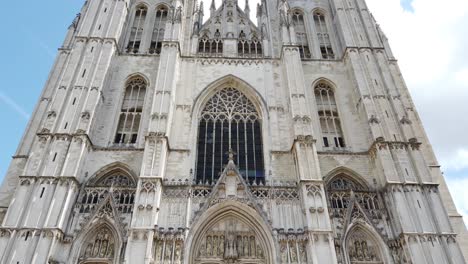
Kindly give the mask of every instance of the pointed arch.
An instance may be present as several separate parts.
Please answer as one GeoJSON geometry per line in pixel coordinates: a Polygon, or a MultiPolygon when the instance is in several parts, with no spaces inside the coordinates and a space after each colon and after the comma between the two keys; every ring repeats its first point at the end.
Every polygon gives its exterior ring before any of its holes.
{"type": "Polygon", "coordinates": [[[165,31],[166,25],[168,18],[170,8],[164,3],[161,3],[156,6],[155,11],[154,23],[153,26],[151,36],[151,41],[149,51],[150,54],[154,54],[159,55],[162,50],[162,43],[164,39],[165,35],[165,31]]]}
{"type": "Polygon", "coordinates": [[[333,50],[328,24],[327,12],[321,8],[317,8],[312,11],[315,29],[317,34],[317,38],[321,55],[321,59],[331,60],[336,58],[333,50]]]}
{"type": "Polygon", "coordinates": [[[326,184],[328,190],[330,186],[335,180],[341,179],[348,180],[352,184],[358,189],[362,190],[366,190],[371,189],[368,187],[370,187],[367,181],[355,171],[347,167],[346,167],[341,166],[334,169],[327,174],[324,178],[324,181],[326,184]]]}
{"type": "Polygon", "coordinates": [[[325,77],[320,77],[318,78],[312,82],[312,86],[313,88],[320,84],[321,83],[327,84],[335,93],[337,88],[337,84],[330,79],[325,77]]]}
{"type": "Polygon", "coordinates": [[[346,145],[340,118],[338,106],[336,102],[336,98],[335,87],[332,82],[324,78],[320,78],[313,83],[314,95],[316,102],[323,142],[323,148],[344,149],[346,145]]]}
{"type": "Polygon", "coordinates": [[[146,78],[139,74],[136,74],[126,80],[119,118],[117,129],[114,140],[114,144],[126,147],[135,145],[137,143],[143,111],[148,83],[146,78]]]}
{"type": "Polygon", "coordinates": [[[121,162],[116,162],[109,164],[98,170],[89,180],[86,184],[87,185],[98,185],[108,178],[108,177],[116,175],[120,175],[127,178],[128,180],[128,185],[131,186],[136,186],[137,180],[137,176],[129,166],[121,162]]]}
{"type": "Polygon", "coordinates": [[[363,264],[369,263],[376,264],[392,263],[388,247],[380,235],[375,230],[372,226],[362,221],[356,221],[349,225],[343,238],[344,246],[343,251],[344,255],[347,260],[346,262],[352,264],[356,263],[363,264]]]}
{"type": "Polygon", "coordinates": [[[140,72],[135,72],[127,76],[127,78],[125,80],[125,84],[128,84],[132,79],[136,79],[140,78],[144,81],[147,86],[150,86],[150,80],[147,76],[147,75],[140,72]]]}
{"type": "Polygon", "coordinates": [[[144,32],[145,20],[146,22],[148,12],[148,8],[147,4],[143,3],[139,3],[135,5],[132,24],[130,28],[129,39],[127,45],[126,51],[129,53],[139,53],[142,45],[142,41],[144,32]]]}
{"type": "Polygon", "coordinates": [[[292,23],[293,21],[296,38],[296,42],[299,48],[300,56],[303,59],[308,59],[312,58],[312,56],[309,45],[309,37],[307,33],[307,20],[306,13],[300,7],[296,7],[291,9],[292,23]]]}
{"type": "Polygon", "coordinates": [[[261,114],[261,118],[264,120],[269,118],[266,101],[262,95],[251,85],[247,82],[241,78],[231,74],[230,74],[217,79],[206,86],[197,96],[194,101],[194,106],[192,110],[192,116],[195,116],[201,112],[203,108],[211,97],[219,90],[226,86],[230,86],[238,90],[244,94],[254,105],[259,113],[261,114]]]}
{"type": "Polygon", "coordinates": [[[204,183],[214,184],[228,161],[228,157],[227,152],[231,149],[238,154],[236,158],[236,162],[246,181],[258,184],[265,181],[263,142],[262,117],[258,106],[245,94],[241,90],[242,85],[230,78],[220,83],[204,101],[201,109],[196,116],[199,123],[198,128],[197,153],[195,176],[198,183],[204,183]]]}
{"type": "MultiPolygon", "coordinates": [[[[253,235],[253,240],[256,244],[255,252],[255,256],[252,256],[253,250],[250,250],[250,260],[255,263],[254,259],[262,259],[262,263],[269,264],[274,263],[275,257],[275,252],[274,241],[272,235],[271,228],[255,210],[241,203],[234,201],[227,201],[213,206],[209,209],[195,221],[187,238],[186,245],[193,245],[185,249],[185,255],[188,256],[187,260],[189,264],[195,263],[195,261],[200,255],[200,248],[206,249],[208,239],[212,234],[219,233],[223,240],[217,240],[224,245],[224,249],[229,249],[228,242],[239,241],[239,238],[245,239],[244,233],[249,233],[253,235]],[[213,232],[214,229],[219,232],[213,232]]],[[[252,241],[249,235],[249,242],[252,241]]],[[[241,256],[240,252],[236,252],[241,256]]]]}
{"type": "Polygon", "coordinates": [[[120,263],[120,258],[124,237],[122,233],[115,227],[115,223],[109,218],[99,218],[101,219],[96,219],[84,227],[73,243],[72,249],[73,263],[85,264],[88,263],[104,263],[108,264],[115,263],[120,263]]]}

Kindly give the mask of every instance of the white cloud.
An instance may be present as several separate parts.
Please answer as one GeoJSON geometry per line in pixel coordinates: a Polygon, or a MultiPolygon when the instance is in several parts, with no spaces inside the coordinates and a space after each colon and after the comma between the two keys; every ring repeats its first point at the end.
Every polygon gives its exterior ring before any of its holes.
{"type": "MultiPolygon", "coordinates": [[[[442,5],[440,0],[412,0],[412,12],[403,9],[399,0],[367,0],[368,7],[389,39],[393,51],[397,59],[423,122],[424,126],[444,170],[462,172],[466,168],[467,175],[460,180],[451,179],[451,188],[452,194],[457,202],[457,207],[467,215],[468,203],[468,193],[460,186],[468,186],[468,139],[466,134],[468,130],[468,71],[468,40],[468,0],[445,0],[442,5]]],[[[255,7],[259,1],[250,0],[251,14],[255,16],[255,7]]],[[[205,3],[206,15],[208,15],[211,1],[205,3]]],[[[244,1],[239,0],[239,4],[243,9],[244,1]]],[[[216,0],[217,7],[222,0],[216,0]]],[[[445,174],[449,179],[451,175],[445,174]]]]}
{"type": "Polygon", "coordinates": [[[19,115],[26,120],[29,120],[30,116],[29,115],[21,106],[17,104],[15,100],[10,97],[6,95],[0,91],[0,102],[2,102],[9,107],[19,115]]]}
{"type": "Polygon", "coordinates": [[[468,168],[468,149],[457,149],[451,156],[445,157],[445,156],[440,159],[441,164],[443,164],[443,168],[444,170],[455,171],[457,172],[462,171],[468,168]]]}
{"type": "Polygon", "coordinates": [[[448,180],[447,183],[451,191],[452,197],[459,212],[462,215],[466,225],[468,226],[468,193],[466,190],[466,186],[468,186],[468,178],[464,178],[466,179],[456,179],[448,180]]]}
{"type": "Polygon", "coordinates": [[[468,101],[468,52],[466,48],[468,44],[468,36],[465,32],[468,27],[468,0],[445,0],[443,6],[450,6],[450,12],[445,11],[438,0],[413,0],[413,12],[405,11],[400,5],[400,0],[367,0],[369,8],[382,28],[389,38],[392,49],[398,60],[429,137],[438,157],[446,176],[451,194],[458,209],[464,216],[464,220],[468,225],[468,193],[465,188],[468,184],[468,138],[465,133],[468,129],[468,101]],[[458,177],[450,178],[451,174],[458,177]]]}

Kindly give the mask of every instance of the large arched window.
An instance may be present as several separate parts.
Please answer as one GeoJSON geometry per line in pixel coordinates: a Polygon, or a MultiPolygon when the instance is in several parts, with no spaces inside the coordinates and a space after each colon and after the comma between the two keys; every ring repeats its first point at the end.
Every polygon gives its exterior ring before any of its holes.
{"type": "Polygon", "coordinates": [[[294,24],[294,28],[296,33],[296,39],[297,43],[299,46],[299,50],[301,58],[307,58],[305,59],[311,58],[311,55],[308,42],[305,23],[304,18],[304,16],[302,12],[298,10],[295,10],[292,15],[292,19],[294,24]]]}
{"type": "Polygon", "coordinates": [[[165,30],[166,23],[168,14],[168,10],[164,5],[160,5],[156,10],[156,14],[154,23],[152,36],[151,43],[149,51],[150,54],[160,54],[161,52],[162,46],[162,42],[164,38],[165,30]]]}
{"type": "Polygon", "coordinates": [[[336,148],[345,148],[345,143],[341,126],[340,119],[338,113],[334,92],[330,85],[324,82],[321,82],[316,85],[314,89],[318,112],[321,128],[323,140],[323,148],[329,148],[333,147],[336,148]]]}
{"type": "Polygon", "coordinates": [[[249,184],[264,182],[264,170],[262,133],[260,116],[252,102],[243,94],[236,89],[228,87],[220,90],[210,99],[201,113],[199,123],[198,146],[198,150],[196,172],[196,179],[198,183],[204,183],[213,184],[217,180],[225,165],[228,163],[228,153],[231,148],[236,154],[235,161],[241,173],[249,184]]]}
{"type": "Polygon", "coordinates": [[[314,19],[315,27],[319,44],[322,59],[334,59],[335,57],[332,46],[325,18],[325,16],[322,12],[318,11],[317,11],[315,12],[314,13],[314,19]]]}
{"type": "Polygon", "coordinates": [[[114,143],[121,145],[128,145],[135,144],[137,140],[140,124],[145,95],[146,93],[146,81],[141,77],[137,77],[130,79],[127,83],[124,98],[121,109],[117,131],[115,138],[114,143]]]}
{"type": "Polygon", "coordinates": [[[127,47],[127,52],[132,53],[138,53],[140,49],[143,34],[144,26],[147,14],[147,7],[143,5],[141,5],[136,8],[134,20],[131,29],[129,41],[127,47]]]}

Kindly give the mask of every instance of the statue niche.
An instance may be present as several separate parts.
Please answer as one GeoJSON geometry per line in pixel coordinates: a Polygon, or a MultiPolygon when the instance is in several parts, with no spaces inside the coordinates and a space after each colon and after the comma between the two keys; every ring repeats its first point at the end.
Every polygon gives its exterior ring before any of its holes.
{"type": "Polygon", "coordinates": [[[248,263],[265,263],[265,259],[264,248],[258,240],[254,231],[249,227],[233,218],[229,218],[215,224],[201,236],[201,240],[196,251],[195,263],[248,263]]]}

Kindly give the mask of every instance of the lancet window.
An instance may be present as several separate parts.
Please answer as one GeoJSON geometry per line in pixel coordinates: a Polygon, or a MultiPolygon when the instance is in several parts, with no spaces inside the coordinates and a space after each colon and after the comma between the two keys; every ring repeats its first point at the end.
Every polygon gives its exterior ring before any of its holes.
{"type": "Polygon", "coordinates": [[[108,227],[102,227],[91,235],[86,241],[83,247],[82,252],[80,256],[81,263],[112,263],[115,253],[115,245],[116,241],[111,231],[108,227]]]}
{"type": "Polygon", "coordinates": [[[119,145],[128,146],[136,143],[138,135],[143,107],[144,105],[144,100],[146,93],[146,81],[140,77],[136,77],[128,81],[126,86],[124,98],[121,109],[117,131],[114,142],[119,145]]]}
{"type": "Polygon", "coordinates": [[[206,35],[204,35],[199,41],[199,45],[198,50],[199,54],[203,56],[221,56],[223,53],[223,40],[218,37],[213,38],[215,39],[211,39],[206,35]]]}
{"type": "Polygon", "coordinates": [[[306,30],[305,22],[303,13],[301,11],[295,10],[292,15],[292,19],[294,24],[294,28],[296,33],[296,39],[298,46],[299,44],[299,49],[300,55],[302,59],[310,59],[311,57],[306,30]]]}
{"type": "Polygon", "coordinates": [[[255,37],[254,37],[250,40],[246,39],[242,31],[241,33],[238,42],[238,56],[243,57],[255,57],[253,58],[262,57],[263,55],[262,44],[260,40],[255,37]]]}
{"type": "Polygon", "coordinates": [[[143,5],[141,5],[136,8],[134,20],[132,25],[129,39],[127,47],[127,52],[132,53],[138,53],[140,50],[141,44],[144,28],[144,26],[147,14],[147,7],[143,5]]]}
{"type": "Polygon", "coordinates": [[[335,57],[332,46],[324,14],[318,11],[316,11],[313,16],[314,16],[315,29],[316,29],[319,46],[322,58],[323,59],[335,59],[335,57]]]}
{"type": "Polygon", "coordinates": [[[151,54],[160,54],[161,52],[162,46],[162,42],[164,38],[166,22],[167,22],[168,12],[168,8],[163,5],[159,5],[161,6],[157,7],[153,29],[151,42],[149,52],[151,54]]]}
{"type": "Polygon", "coordinates": [[[323,148],[329,148],[333,147],[336,148],[344,148],[346,147],[343,135],[340,119],[338,113],[334,92],[330,85],[323,82],[321,82],[316,85],[314,90],[318,109],[318,114],[320,122],[323,139],[323,148]]]}
{"type": "Polygon", "coordinates": [[[228,153],[231,148],[235,153],[235,162],[246,181],[251,184],[265,182],[264,169],[261,118],[252,102],[243,94],[234,88],[228,87],[218,91],[208,102],[200,115],[198,141],[198,150],[196,170],[196,182],[212,184],[217,180],[225,165],[228,163],[228,153]]]}

